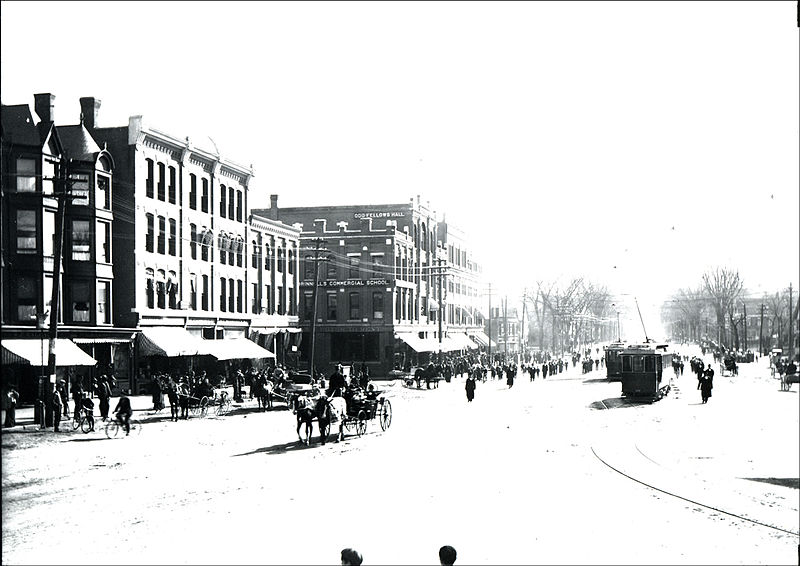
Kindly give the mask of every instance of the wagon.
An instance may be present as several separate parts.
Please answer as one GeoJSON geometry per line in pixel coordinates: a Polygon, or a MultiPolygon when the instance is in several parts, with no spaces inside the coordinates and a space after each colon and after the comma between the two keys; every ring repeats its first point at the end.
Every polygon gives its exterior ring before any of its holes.
{"type": "Polygon", "coordinates": [[[378,419],[382,431],[386,431],[390,427],[392,418],[392,409],[390,401],[384,397],[377,397],[381,391],[375,391],[372,395],[360,397],[355,397],[349,400],[348,405],[347,417],[344,421],[345,426],[349,431],[352,427],[356,429],[356,433],[360,436],[366,432],[367,421],[371,420],[378,419]]]}
{"type": "Polygon", "coordinates": [[[792,383],[800,383],[800,375],[796,373],[788,374],[790,373],[784,373],[780,375],[781,387],[781,391],[790,391],[792,383]]]}

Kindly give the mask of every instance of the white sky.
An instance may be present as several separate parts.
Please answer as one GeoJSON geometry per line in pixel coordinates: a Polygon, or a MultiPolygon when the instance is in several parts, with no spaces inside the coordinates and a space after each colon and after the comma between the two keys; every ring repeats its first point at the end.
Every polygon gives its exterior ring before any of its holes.
{"type": "Polygon", "coordinates": [[[2,2],[2,103],[33,103],[34,92],[55,93],[57,124],[78,123],[80,96],[101,98],[100,126],[125,125],[129,115],[143,114],[147,123],[212,150],[211,136],[224,157],[256,167],[254,206],[267,206],[269,193],[279,194],[279,206],[403,202],[417,194],[474,237],[474,246],[496,288],[512,292],[543,280],[579,274],[650,304],[678,288],[697,285],[704,270],[716,265],[739,269],[751,294],[797,286],[800,260],[798,214],[799,43],[795,2],[492,2],[152,3],[2,2]]]}

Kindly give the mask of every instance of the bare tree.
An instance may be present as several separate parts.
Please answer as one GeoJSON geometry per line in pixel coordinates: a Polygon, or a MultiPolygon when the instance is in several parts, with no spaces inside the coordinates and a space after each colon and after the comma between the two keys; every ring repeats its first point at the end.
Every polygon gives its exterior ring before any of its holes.
{"type": "Polygon", "coordinates": [[[732,305],[742,292],[743,282],[738,271],[717,267],[703,274],[703,282],[705,291],[716,316],[718,331],[718,342],[722,345],[727,342],[725,331],[726,316],[732,309],[732,305]]]}

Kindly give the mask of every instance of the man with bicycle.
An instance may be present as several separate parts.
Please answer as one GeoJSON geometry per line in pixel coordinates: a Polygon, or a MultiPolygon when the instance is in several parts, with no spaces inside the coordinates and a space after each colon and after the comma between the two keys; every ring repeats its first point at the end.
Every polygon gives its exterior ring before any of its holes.
{"type": "Polygon", "coordinates": [[[113,412],[114,412],[119,423],[125,426],[126,436],[130,434],[130,419],[132,415],[132,410],[130,400],[126,395],[122,395],[119,400],[117,405],[113,412]]]}

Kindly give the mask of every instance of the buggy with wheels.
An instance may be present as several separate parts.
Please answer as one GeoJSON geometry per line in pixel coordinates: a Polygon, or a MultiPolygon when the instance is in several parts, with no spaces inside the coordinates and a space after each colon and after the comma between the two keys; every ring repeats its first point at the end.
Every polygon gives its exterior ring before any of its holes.
{"type": "Polygon", "coordinates": [[[734,376],[738,374],[738,369],[735,356],[731,355],[727,355],[720,364],[720,373],[722,377],[729,377],[734,376]]]}
{"type": "MultiPolygon", "coordinates": [[[[354,388],[345,393],[344,397],[346,404],[346,415],[342,416],[340,429],[354,430],[358,436],[365,434],[368,421],[378,419],[382,431],[386,431],[391,424],[392,416],[391,401],[380,395],[382,392],[373,388],[365,392],[359,388],[354,388]]],[[[343,430],[339,431],[343,434],[343,430]]]]}
{"type": "Polygon", "coordinates": [[[788,391],[791,389],[791,385],[795,383],[800,383],[800,374],[797,373],[797,367],[795,362],[791,361],[784,365],[780,373],[781,389],[783,391],[788,391]]]}

